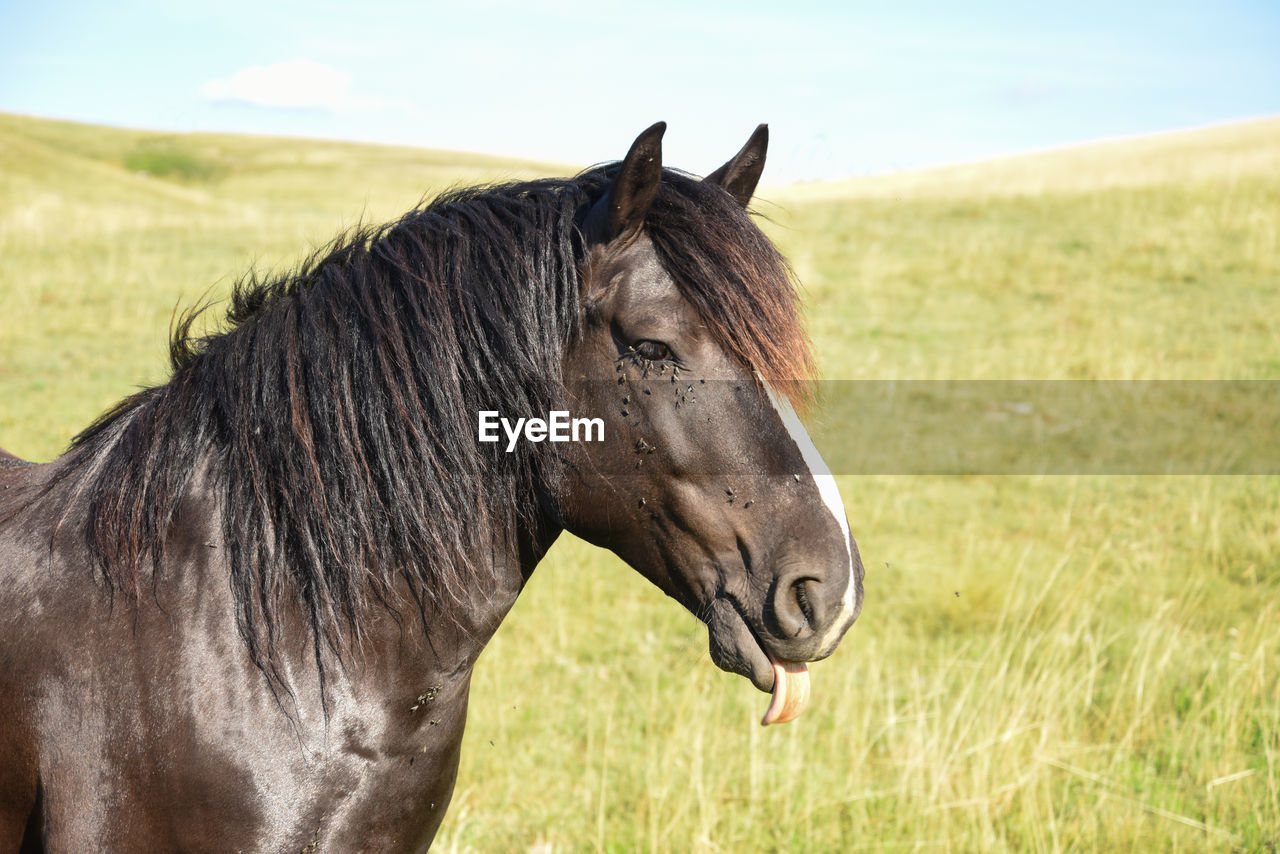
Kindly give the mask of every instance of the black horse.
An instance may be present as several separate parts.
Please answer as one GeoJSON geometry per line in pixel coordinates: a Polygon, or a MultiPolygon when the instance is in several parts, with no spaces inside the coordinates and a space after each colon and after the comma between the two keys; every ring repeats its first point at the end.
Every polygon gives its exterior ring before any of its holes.
{"type": "Polygon", "coordinates": [[[172,379],[126,399],[84,432],[58,461],[32,466],[0,453],[0,851],[414,851],[429,847],[454,789],[472,665],[562,529],[610,549],[707,623],[714,662],[776,695],[765,722],[794,717],[808,693],[804,662],[830,655],[860,610],[863,570],[834,484],[790,404],[805,400],[812,366],[786,264],[745,212],[763,167],[768,133],[762,125],[735,157],[703,181],[661,166],[662,123],[640,134],[624,160],[567,178],[452,192],[386,226],[344,237],[289,276],[238,283],[223,332],[196,338],[189,313],[172,337],[172,379]],[[601,419],[604,441],[479,441],[479,413],[542,418],[558,410],[601,419]]]}

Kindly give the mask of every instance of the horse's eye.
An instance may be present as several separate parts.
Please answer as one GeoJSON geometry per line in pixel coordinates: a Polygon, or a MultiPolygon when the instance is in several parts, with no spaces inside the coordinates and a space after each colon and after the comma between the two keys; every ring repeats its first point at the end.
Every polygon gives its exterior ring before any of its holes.
{"type": "Polygon", "coordinates": [[[649,340],[645,340],[637,343],[634,348],[637,354],[647,360],[656,362],[663,361],[667,361],[672,359],[672,354],[669,348],[664,344],[660,342],[649,340]]]}

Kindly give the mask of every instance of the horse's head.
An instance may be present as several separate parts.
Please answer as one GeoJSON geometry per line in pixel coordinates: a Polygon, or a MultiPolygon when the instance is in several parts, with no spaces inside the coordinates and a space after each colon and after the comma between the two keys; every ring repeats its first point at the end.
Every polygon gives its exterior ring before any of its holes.
{"type": "Polygon", "coordinates": [[[763,167],[768,132],[762,125],[735,157],[703,181],[661,168],[661,137],[666,125],[657,124],[639,136],[582,223],[587,249],[582,278],[582,331],[566,353],[564,368],[571,414],[604,418],[604,441],[570,445],[560,495],[560,514],[569,531],[613,551],[707,623],[714,663],[776,694],[765,723],[798,715],[808,683],[803,663],[830,655],[861,609],[863,569],[835,483],[787,398],[808,379],[810,361],[785,263],[745,212],[763,167]]]}

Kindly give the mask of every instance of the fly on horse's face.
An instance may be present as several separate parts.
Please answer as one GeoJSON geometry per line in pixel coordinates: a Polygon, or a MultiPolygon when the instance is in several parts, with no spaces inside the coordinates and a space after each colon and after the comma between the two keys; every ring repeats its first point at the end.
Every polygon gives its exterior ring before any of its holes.
{"type": "MultiPolygon", "coordinates": [[[[583,276],[584,329],[564,358],[570,410],[604,418],[606,442],[572,446],[561,494],[562,515],[569,531],[610,549],[708,624],[713,661],[776,695],[764,722],[787,720],[799,713],[808,689],[804,663],[831,654],[861,609],[863,569],[835,483],[785,397],[765,381],[769,366],[745,364],[730,351],[667,268],[645,224],[655,204],[662,205],[661,136],[665,126],[656,124],[637,139],[605,196],[593,207],[582,228],[589,245],[583,276]]],[[[737,155],[702,183],[720,201],[734,206],[744,228],[754,229],[744,212],[763,167],[767,135],[763,125],[737,155]]],[[[749,282],[754,289],[789,288],[782,280],[749,282]]],[[[775,294],[747,294],[766,305],[775,294]]],[[[667,181],[690,179],[665,172],[667,181]]]]}

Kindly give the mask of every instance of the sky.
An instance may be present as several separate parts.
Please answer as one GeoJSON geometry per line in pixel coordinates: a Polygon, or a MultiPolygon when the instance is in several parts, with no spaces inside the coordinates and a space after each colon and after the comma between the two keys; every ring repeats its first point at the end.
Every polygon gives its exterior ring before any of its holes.
{"type": "Polygon", "coordinates": [[[582,165],[621,158],[634,135],[658,119],[668,121],[664,162],[702,175],[733,155],[758,122],[771,124],[767,183],[828,179],[993,157],[1081,142],[1280,114],[1280,2],[1145,3],[819,2],[558,2],[547,0],[271,3],[266,0],[65,2],[61,0],[0,0],[0,111],[170,131],[229,131],[374,141],[491,153],[582,165]]]}

